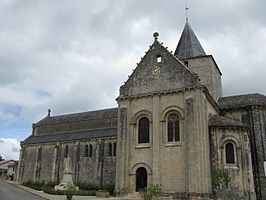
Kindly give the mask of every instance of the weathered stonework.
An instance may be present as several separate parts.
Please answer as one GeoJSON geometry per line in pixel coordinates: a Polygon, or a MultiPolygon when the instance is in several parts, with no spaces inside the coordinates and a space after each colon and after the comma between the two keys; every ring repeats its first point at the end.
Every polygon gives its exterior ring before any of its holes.
{"type": "Polygon", "coordinates": [[[158,34],[154,34],[155,40],[127,81],[120,88],[120,92],[117,100],[118,108],[57,116],[48,116],[33,125],[32,135],[21,143],[20,161],[18,168],[18,181],[23,182],[29,179],[36,181],[62,181],[64,168],[67,158],[71,159],[73,182],[108,183],[115,183],[115,194],[123,194],[138,191],[150,184],[157,184],[161,185],[163,192],[170,193],[174,199],[217,199],[217,193],[213,185],[212,179],[218,170],[225,170],[232,179],[229,188],[226,192],[227,197],[233,199],[262,200],[266,199],[266,182],[263,165],[266,153],[266,96],[258,94],[243,95],[228,97],[222,97],[221,73],[212,55],[206,55],[191,27],[187,22],[174,55],[158,41],[158,34]]]}

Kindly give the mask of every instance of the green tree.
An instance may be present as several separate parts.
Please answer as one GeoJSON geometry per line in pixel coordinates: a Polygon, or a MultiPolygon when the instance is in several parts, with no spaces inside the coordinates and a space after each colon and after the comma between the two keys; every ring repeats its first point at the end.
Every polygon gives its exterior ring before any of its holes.
{"type": "Polygon", "coordinates": [[[221,195],[221,199],[225,200],[224,199],[226,189],[228,189],[231,179],[228,173],[222,170],[218,170],[213,177],[213,185],[216,190],[219,191],[220,195],[221,195]]]}
{"type": "Polygon", "coordinates": [[[0,154],[0,161],[3,161],[4,159],[0,154]]]}

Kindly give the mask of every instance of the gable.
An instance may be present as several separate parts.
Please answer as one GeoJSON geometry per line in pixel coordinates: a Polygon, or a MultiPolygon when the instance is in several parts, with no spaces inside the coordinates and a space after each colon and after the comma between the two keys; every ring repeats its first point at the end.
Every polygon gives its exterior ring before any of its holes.
{"type": "Polygon", "coordinates": [[[195,86],[198,81],[198,76],[196,75],[181,62],[156,40],[155,40],[153,44],[148,51],[137,67],[126,82],[120,89],[120,95],[124,95],[127,96],[143,94],[154,92],[160,92],[185,88],[191,87],[195,86]]]}

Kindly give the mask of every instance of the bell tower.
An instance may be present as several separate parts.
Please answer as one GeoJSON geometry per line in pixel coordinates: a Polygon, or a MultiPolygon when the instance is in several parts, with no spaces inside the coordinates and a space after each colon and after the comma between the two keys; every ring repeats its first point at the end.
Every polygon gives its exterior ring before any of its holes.
{"type": "Polygon", "coordinates": [[[206,54],[199,41],[187,19],[186,23],[179,41],[174,54],[178,59],[182,60],[185,65],[200,77],[200,83],[207,87],[208,90],[213,99],[217,102],[220,97],[222,97],[222,89],[221,76],[222,74],[212,55],[206,55],[206,54]]]}

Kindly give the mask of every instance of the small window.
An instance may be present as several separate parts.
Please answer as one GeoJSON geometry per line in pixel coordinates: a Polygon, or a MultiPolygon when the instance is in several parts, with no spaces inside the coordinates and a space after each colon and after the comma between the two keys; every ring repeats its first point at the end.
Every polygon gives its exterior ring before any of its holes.
{"type": "Polygon", "coordinates": [[[138,129],[138,143],[149,143],[149,119],[146,117],[144,117],[139,120],[138,129]]]}
{"type": "Polygon", "coordinates": [[[92,144],[90,144],[89,147],[89,157],[92,157],[92,144]]]}
{"type": "Polygon", "coordinates": [[[85,157],[88,157],[88,152],[89,154],[88,150],[89,152],[88,145],[85,145],[85,149],[84,154],[85,157]]]}
{"type": "Polygon", "coordinates": [[[112,144],[110,142],[109,145],[108,156],[112,156],[112,144]]]}
{"type": "Polygon", "coordinates": [[[228,142],[225,147],[226,163],[227,164],[235,164],[235,154],[234,145],[230,142],[228,142]]]}
{"type": "Polygon", "coordinates": [[[168,142],[171,142],[180,141],[180,137],[179,122],[179,118],[177,114],[175,113],[173,113],[169,115],[167,121],[168,142]]]}
{"type": "Polygon", "coordinates": [[[37,160],[40,161],[42,160],[42,149],[41,146],[38,150],[38,156],[37,160]]]}
{"type": "Polygon", "coordinates": [[[157,56],[157,63],[161,63],[161,55],[157,55],[156,58],[157,56]]]}
{"type": "Polygon", "coordinates": [[[66,145],[65,148],[64,157],[67,158],[68,158],[68,145],[66,145]]]}
{"type": "Polygon", "coordinates": [[[113,156],[116,156],[116,143],[114,143],[113,146],[113,156]]]}

